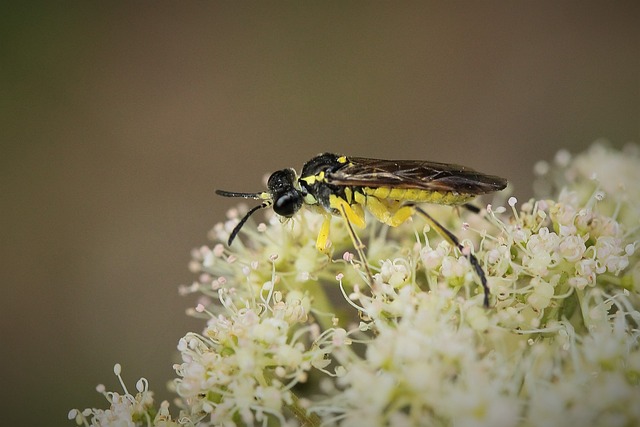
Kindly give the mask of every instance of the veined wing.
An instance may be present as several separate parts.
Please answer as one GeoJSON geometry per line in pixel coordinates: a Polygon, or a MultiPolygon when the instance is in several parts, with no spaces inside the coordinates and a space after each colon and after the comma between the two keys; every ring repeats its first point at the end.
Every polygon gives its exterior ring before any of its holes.
{"type": "Polygon", "coordinates": [[[327,183],[334,185],[369,187],[373,188],[384,187],[465,193],[465,194],[478,195],[501,190],[506,187],[507,181],[501,177],[484,174],[467,167],[453,164],[413,160],[387,160],[352,157],[347,157],[347,162],[341,167],[329,173],[325,176],[327,183]]]}

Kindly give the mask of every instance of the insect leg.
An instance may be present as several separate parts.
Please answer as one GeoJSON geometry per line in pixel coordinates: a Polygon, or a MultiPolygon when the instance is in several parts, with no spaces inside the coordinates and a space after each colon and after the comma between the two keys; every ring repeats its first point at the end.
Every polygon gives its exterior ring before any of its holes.
{"type": "Polygon", "coordinates": [[[461,244],[456,236],[438,222],[424,210],[412,203],[409,203],[404,206],[411,206],[417,212],[424,216],[432,227],[446,240],[451,244],[457,247],[469,260],[480,280],[484,291],[484,306],[489,308],[489,290],[484,272],[477,259],[471,252],[467,252],[461,244]]]}
{"type": "Polygon", "coordinates": [[[366,206],[369,212],[379,221],[392,227],[396,227],[403,223],[415,213],[414,209],[410,206],[403,206],[398,209],[396,206],[392,206],[388,201],[383,202],[375,197],[369,196],[365,200],[366,206]]]}
{"type": "Polygon", "coordinates": [[[316,241],[316,247],[318,251],[324,254],[328,254],[329,250],[327,243],[329,235],[331,216],[328,214],[326,214],[316,241]]]}
{"type": "Polygon", "coordinates": [[[466,209],[473,213],[478,214],[481,212],[481,209],[475,205],[474,205],[470,203],[464,203],[462,206],[466,209]]]}
{"type": "Polygon", "coordinates": [[[351,205],[342,198],[332,194],[329,199],[331,208],[338,211],[347,225],[347,229],[359,257],[364,267],[371,286],[374,284],[373,276],[368,266],[367,260],[363,250],[365,246],[364,245],[354,230],[352,224],[354,224],[361,228],[366,226],[364,215],[364,211],[360,204],[351,205]]]}
{"type": "Polygon", "coordinates": [[[370,285],[373,286],[374,282],[373,276],[369,268],[367,260],[363,250],[365,247],[357,234],[354,230],[346,210],[345,204],[340,205],[339,209],[342,216],[347,226],[347,229],[360,259],[365,269],[370,285]]]}

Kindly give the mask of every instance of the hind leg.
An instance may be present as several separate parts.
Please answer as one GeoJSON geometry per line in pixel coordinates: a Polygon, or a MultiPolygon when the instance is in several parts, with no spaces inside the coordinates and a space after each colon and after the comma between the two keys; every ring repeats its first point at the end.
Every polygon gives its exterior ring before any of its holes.
{"type": "Polygon", "coordinates": [[[407,204],[403,207],[410,207],[423,216],[431,226],[433,228],[446,240],[451,244],[456,247],[466,256],[480,279],[484,294],[484,300],[483,302],[485,307],[489,307],[489,296],[490,294],[485,274],[476,257],[470,252],[463,247],[456,236],[438,222],[430,215],[425,211],[419,207],[413,204],[407,204]]]}
{"type": "Polygon", "coordinates": [[[374,197],[366,197],[366,206],[368,211],[379,221],[395,228],[405,222],[408,218],[412,217],[415,211],[413,207],[409,205],[404,205],[397,208],[397,202],[389,203],[385,203],[374,197]]]}

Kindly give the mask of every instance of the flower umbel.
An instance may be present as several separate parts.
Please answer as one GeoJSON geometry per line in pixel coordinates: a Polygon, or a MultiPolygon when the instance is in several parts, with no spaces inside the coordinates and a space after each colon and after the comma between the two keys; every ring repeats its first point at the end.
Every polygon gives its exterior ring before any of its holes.
{"type": "Polygon", "coordinates": [[[486,274],[492,297],[492,308],[482,307],[482,291],[470,261],[417,217],[394,229],[370,221],[363,236],[369,269],[374,273],[375,284],[369,284],[361,262],[349,252],[353,250],[348,231],[339,219],[331,223],[331,259],[315,250],[315,239],[323,218],[311,211],[302,211],[292,220],[283,223],[273,216],[264,224],[247,224],[230,249],[224,244],[244,208],[232,209],[226,222],[216,225],[210,234],[215,244],[194,250],[190,267],[198,279],[180,290],[184,294],[198,293],[201,299],[192,314],[207,320],[203,332],[186,334],[177,345],[183,360],[174,366],[177,376],[173,384],[180,413],[172,420],[165,402],[156,411],[145,382],[137,395],[106,393],[111,409],[74,411],[69,416],[86,425],[185,426],[284,425],[395,426],[463,426],[640,425],[640,366],[640,258],[637,251],[640,237],[640,157],[637,145],[618,152],[598,143],[586,152],[573,157],[562,151],[553,163],[536,164],[538,196],[521,204],[512,196],[503,207],[496,200],[478,215],[464,215],[466,223],[449,207],[429,207],[429,211],[458,236],[466,249],[474,252],[486,274]]]}

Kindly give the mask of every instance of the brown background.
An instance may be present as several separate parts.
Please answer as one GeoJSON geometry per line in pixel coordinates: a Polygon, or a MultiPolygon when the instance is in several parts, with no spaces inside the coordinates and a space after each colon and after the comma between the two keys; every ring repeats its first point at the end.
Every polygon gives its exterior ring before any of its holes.
{"type": "Polygon", "coordinates": [[[465,164],[510,178],[519,197],[529,197],[533,163],[539,159],[550,159],[559,148],[581,150],[598,137],[607,137],[617,146],[640,136],[640,16],[638,2],[426,2],[412,3],[336,2],[223,3],[217,2],[112,2],[6,4],[0,18],[0,124],[2,147],[0,178],[2,239],[2,423],[8,425],[73,425],[65,420],[69,408],[105,404],[94,388],[98,382],[119,391],[112,369],[114,362],[123,363],[125,380],[132,391],[139,376],[147,376],[159,399],[170,398],[164,383],[172,377],[177,339],[201,325],[183,314],[195,299],[177,296],[177,285],[193,280],[187,269],[190,248],[206,243],[206,232],[234,202],[214,196],[214,188],[260,191],[264,173],[301,163],[323,150],[381,158],[418,158],[465,164]]]}

